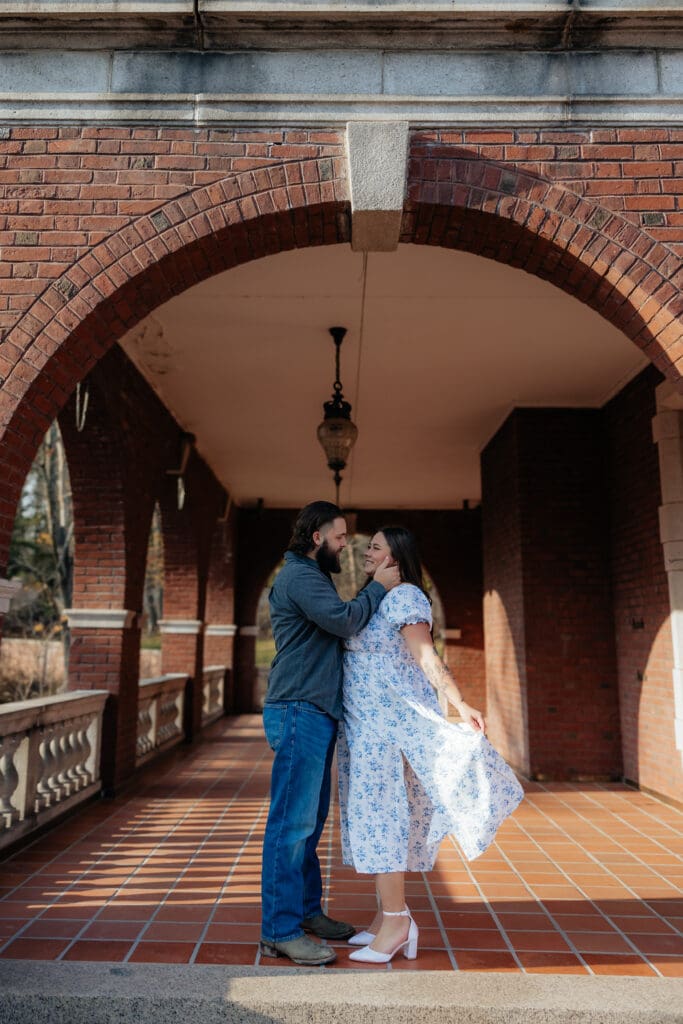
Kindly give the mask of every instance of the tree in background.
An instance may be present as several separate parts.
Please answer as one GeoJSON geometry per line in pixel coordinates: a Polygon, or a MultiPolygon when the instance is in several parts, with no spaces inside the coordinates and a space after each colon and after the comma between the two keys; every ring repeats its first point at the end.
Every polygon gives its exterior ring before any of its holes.
{"type": "Polygon", "coordinates": [[[32,673],[33,677],[6,682],[5,694],[9,686],[10,695],[4,699],[24,699],[28,696],[45,693],[46,687],[47,643],[58,638],[68,647],[68,632],[64,610],[71,605],[73,582],[74,532],[70,482],[64,446],[58,425],[55,421],[46,433],[26,479],[14,525],[8,564],[8,577],[22,582],[22,588],[13,600],[10,609],[3,622],[3,636],[20,637],[42,640],[45,647],[41,670],[32,673]]]}
{"type": "Polygon", "coordinates": [[[159,507],[156,503],[152,519],[148,544],[143,603],[145,615],[145,627],[142,643],[145,648],[158,648],[160,644],[159,628],[158,624],[163,615],[164,562],[163,551],[163,541],[161,516],[159,507]]]}

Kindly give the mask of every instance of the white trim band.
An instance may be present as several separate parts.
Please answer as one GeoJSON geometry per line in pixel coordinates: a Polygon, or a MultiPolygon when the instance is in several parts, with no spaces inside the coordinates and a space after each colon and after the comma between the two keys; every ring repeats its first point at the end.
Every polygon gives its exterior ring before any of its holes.
{"type": "Polygon", "coordinates": [[[252,637],[258,637],[259,629],[258,625],[246,625],[239,627],[238,632],[239,636],[252,637]]]}
{"type": "Polygon", "coordinates": [[[138,613],[126,609],[68,608],[64,610],[72,629],[124,629],[133,627],[136,623],[138,613]]]}
{"type": "Polygon", "coordinates": [[[158,624],[160,633],[165,634],[188,635],[197,635],[201,632],[203,624],[201,620],[193,619],[161,619],[158,624]]]}
{"type": "Polygon", "coordinates": [[[683,95],[655,96],[544,97],[504,96],[293,95],[256,95],[233,94],[225,96],[96,95],[78,94],[54,96],[0,93],[0,121],[7,123],[77,122],[182,125],[215,127],[225,124],[342,125],[351,120],[407,120],[412,127],[455,122],[463,126],[481,124],[501,126],[556,126],[601,124],[618,125],[678,125],[683,123],[683,95]]]}
{"type": "Polygon", "coordinates": [[[210,624],[205,626],[204,635],[207,636],[212,636],[231,637],[236,635],[238,627],[234,624],[210,624]]]}

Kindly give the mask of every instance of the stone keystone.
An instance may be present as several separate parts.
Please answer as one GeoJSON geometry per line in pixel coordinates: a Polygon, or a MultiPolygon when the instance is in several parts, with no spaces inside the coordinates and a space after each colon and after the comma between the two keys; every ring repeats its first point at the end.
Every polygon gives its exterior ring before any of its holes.
{"type": "Polygon", "coordinates": [[[408,144],[408,121],[386,122],[347,122],[346,138],[352,211],[351,243],[353,251],[378,252],[395,251],[398,246],[406,187],[408,144]]]}

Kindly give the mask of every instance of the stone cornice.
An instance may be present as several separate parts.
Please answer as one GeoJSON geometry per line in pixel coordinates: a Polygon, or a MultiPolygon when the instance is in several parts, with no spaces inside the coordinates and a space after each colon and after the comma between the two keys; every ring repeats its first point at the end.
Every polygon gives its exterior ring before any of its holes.
{"type": "Polygon", "coordinates": [[[329,125],[364,120],[403,120],[414,126],[441,124],[539,125],[676,124],[683,123],[683,43],[679,50],[616,50],[604,52],[445,51],[301,50],[210,53],[128,51],[70,52],[43,50],[30,56],[0,51],[0,124],[47,122],[213,126],[260,123],[265,124],[329,125]]]}
{"type": "Polygon", "coordinates": [[[325,0],[319,3],[314,0],[136,0],[0,0],[0,29],[3,49],[70,49],[133,48],[205,50],[373,47],[393,49],[492,49],[600,49],[618,47],[670,47],[681,45],[683,6],[681,0],[533,0],[460,0],[325,0]]]}

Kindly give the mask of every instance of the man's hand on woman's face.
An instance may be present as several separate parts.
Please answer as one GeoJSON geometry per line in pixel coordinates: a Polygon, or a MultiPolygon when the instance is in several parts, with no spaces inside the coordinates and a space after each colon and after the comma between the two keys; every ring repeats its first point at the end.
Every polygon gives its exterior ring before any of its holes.
{"type": "Polygon", "coordinates": [[[374,580],[382,585],[388,591],[397,585],[401,582],[398,567],[390,564],[390,556],[386,556],[377,568],[373,576],[374,580]]]}

